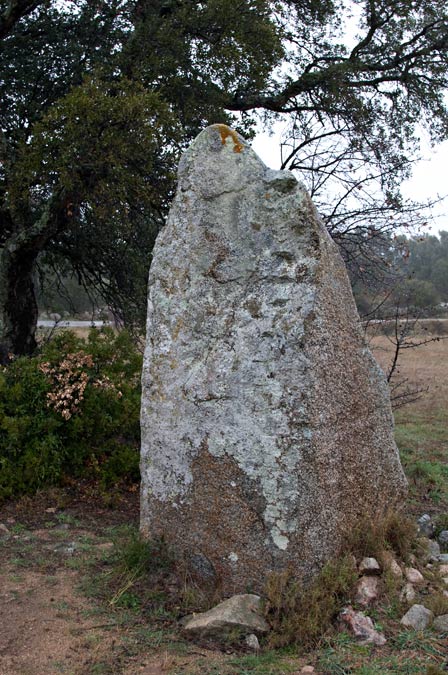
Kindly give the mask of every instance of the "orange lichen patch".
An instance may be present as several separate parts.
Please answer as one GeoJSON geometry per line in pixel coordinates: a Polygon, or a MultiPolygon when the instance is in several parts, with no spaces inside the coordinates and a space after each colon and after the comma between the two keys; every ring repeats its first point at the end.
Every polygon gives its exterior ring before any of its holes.
{"type": "Polygon", "coordinates": [[[240,141],[236,132],[225,124],[216,124],[211,126],[219,131],[221,138],[222,143],[224,146],[228,137],[229,137],[233,140],[234,146],[233,151],[239,153],[244,149],[244,145],[240,141]]]}

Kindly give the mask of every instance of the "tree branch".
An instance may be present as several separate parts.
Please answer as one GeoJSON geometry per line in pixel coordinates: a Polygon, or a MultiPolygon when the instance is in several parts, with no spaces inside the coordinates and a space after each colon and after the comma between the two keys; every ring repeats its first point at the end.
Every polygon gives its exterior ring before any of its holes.
{"type": "Polygon", "coordinates": [[[0,16],[0,39],[3,39],[9,35],[19,20],[28,15],[40,5],[44,4],[44,0],[10,0],[6,9],[0,16]]]}

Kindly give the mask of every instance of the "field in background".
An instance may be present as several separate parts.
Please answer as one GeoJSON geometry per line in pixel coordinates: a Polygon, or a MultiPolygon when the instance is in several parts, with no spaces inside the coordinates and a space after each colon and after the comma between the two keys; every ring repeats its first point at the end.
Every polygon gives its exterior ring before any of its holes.
{"type": "MultiPolygon", "coordinates": [[[[448,512],[448,338],[440,339],[417,348],[402,350],[397,380],[407,380],[406,385],[415,390],[421,389],[418,400],[398,409],[395,413],[397,443],[400,449],[403,464],[410,483],[410,509],[414,514],[428,512],[432,514],[448,512]]],[[[377,336],[371,339],[371,347],[381,366],[387,370],[393,354],[393,345],[386,336],[377,336]]],[[[423,339],[433,337],[433,333],[426,331],[415,335],[416,339],[423,339]]]]}

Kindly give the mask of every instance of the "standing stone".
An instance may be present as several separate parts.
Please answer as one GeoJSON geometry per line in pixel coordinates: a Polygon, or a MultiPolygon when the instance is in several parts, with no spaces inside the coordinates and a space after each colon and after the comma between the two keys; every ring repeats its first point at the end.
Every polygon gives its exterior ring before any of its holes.
{"type": "Polygon", "coordinates": [[[149,280],[147,339],[143,373],[141,530],[145,536],[164,536],[200,580],[217,584],[225,594],[260,590],[269,571],[290,568],[300,575],[314,574],[338,549],[346,532],[368,513],[374,519],[403,498],[406,484],[393,437],[393,423],[385,377],[365,344],[344,264],[321,222],[306,191],[291,173],[269,170],[240,136],[224,125],[212,125],[198,136],[180,161],[178,190],[166,225],[157,238],[149,280]]]}

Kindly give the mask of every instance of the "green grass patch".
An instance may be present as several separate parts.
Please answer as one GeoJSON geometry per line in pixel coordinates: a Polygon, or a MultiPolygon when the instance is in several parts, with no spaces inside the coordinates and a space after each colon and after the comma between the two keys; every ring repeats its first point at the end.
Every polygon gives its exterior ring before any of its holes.
{"type": "Polygon", "coordinates": [[[435,509],[444,509],[448,504],[448,432],[447,415],[444,407],[429,412],[403,411],[396,415],[396,438],[400,451],[403,466],[409,481],[411,499],[415,503],[422,503],[422,509],[427,510],[428,502],[433,504],[435,509]]]}

